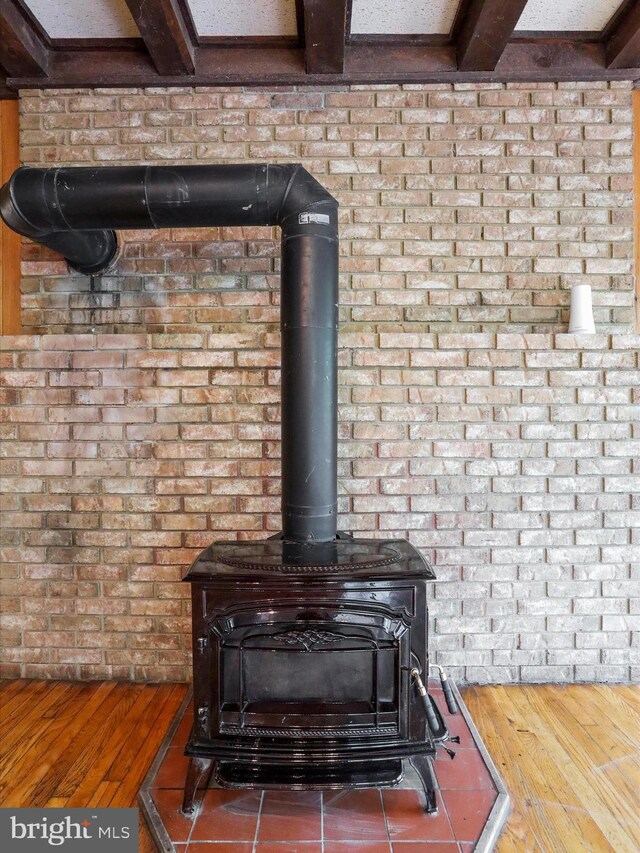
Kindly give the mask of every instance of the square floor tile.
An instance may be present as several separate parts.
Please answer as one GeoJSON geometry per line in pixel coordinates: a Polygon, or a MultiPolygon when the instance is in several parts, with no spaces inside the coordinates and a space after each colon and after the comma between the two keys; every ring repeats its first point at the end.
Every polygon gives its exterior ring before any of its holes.
{"type": "Polygon", "coordinates": [[[273,791],[265,791],[258,829],[258,842],[275,841],[322,841],[322,800],[320,791],[273,791]]]}
{"type": "Polygon", "coordinates": [[[423,842],[397,841],[393,843],[393,853],[459,853],[459,848],[457,842],[443,842],[445,841],[423,842]]]}
{"type": "Polygon", "coordinates": [[[480,836],[497,795],[495,791],[481,790],[470,791],[466,790],[443,790],[442,794],[451,820],[455,837],[459,841],[476,842],[480,836]]]}
{"type": "Polygon", "coordinates": [[[159,768],[153,783],[153,788],[177,788],[184,789],[186,775],[189,759],[185,756],[181,747],[170,747],[167,751],[159,768]]]}
{"type": "Polygon", "coordinates": [[[184,816],[180,810],[182,803],[183,791],[174,789],[157,789],[150,792],[159,814],[160,818],[172,840],[180,842],[188,840],[194,821],[184,816]]]}
{"type": "Polygon", "coordinates": [[[391,846],[389,842],[383,841],[376,842],[374,841],[354,842],[336,841],[324,841],[324,853],[391,853],[391,846]]]}
{"type": "MultiPolygon", "coordinates": [[[[322,853],[322,843],[317,841],[313,842],[295,841],[291,842],[266,842],[257,844],[255,853],[322,853]]],[[[215,853],[219,853],[216,849],[215,853]]]]}
{"type": "MultiPolygon", "coordinates": [[[[475,742],[468,725],[462,714],[451,715],[446,711],[446,707],[439,702],[439,706],[444,712],[443,718],[451,737],[460,737],[460,748],[474,748],[475,742]]],[[[447,746],[456,749],[456,744],[447,742],[447,746]]]]}
{"type": "Polygon", "coordinates": [[[212,844],[209,842],[195,842],[191,841],[188,846],[188,853],[216,853],[253,853],[253,842],[226,842],[212,844]]]}
{"type": "Polygon", "coordinates": [[[453,831],[439,792],[438,793],[438,814],[428,814],[425,810],[424,795],[422,791],[408,789],[404,790],[396,790],[383,791],[384,805],[389,836],[392,842],[401,841],[455,841],[453,831]]]}
{"type": "Polygon", "coordinates": [[[376,789],[328,792],[324,796],[324,838],[328,840],[344,841],[351,840],[375,840],[384,841],[388,840],[380,791],[376,789]]]}
{"type": "Polygon", "coordinates": [[[254,841],[260,808],[261,798],[261,791],[239,791],[210,789],[205,792],[200,813],[198,817],[191,837],[192,841],[254,841]]]}
{"type": "Polygon", "coordinates": [[[495,787],[488,770],[479,752],[474,749],[457,749],[453,760],[443,753],[439,754],[434,764],[434,768],[439,786],[443,789],[483,789],[495,791],[495,787]]]}
{"type": "MultiPolygon", "coordinates": [[[[465,721],[459,714],[454,717],[445,717],[445,722],[451,737],[458,737],[460,740],[459,746],[454,743],[447,742],[446,745],[454,750],[468,748],[474,748],[474,739],[465,721]]],[[[439,754],[443,754],[443,750],[439,750],[439,754]]]]}

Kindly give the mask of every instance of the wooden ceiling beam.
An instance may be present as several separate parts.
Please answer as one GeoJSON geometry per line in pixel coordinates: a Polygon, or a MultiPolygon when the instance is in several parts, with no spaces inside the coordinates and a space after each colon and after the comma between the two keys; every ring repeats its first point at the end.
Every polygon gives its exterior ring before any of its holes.
{"type": "Polygon", "coordinates": [[[615,27],[606,44],[606,59],[608,68],[630,68],[640,66],[640,0],[636,0],[626,11],[615,27]]]}
{"type": "Polygon", "coordinates": [[[457,64],[460,71],[490,71],[495,70],[528,0],[470,0],[465,13],[461,18],[456,45],[457,64]]]}
{"type": "Polygon", "coordinates": [[[455,48],[449,46],[388,43],[384,45],[353,43],[346,48],[343,73],[306,73],[304,50],[295,46],[229,47],[221,49],[214,45],[203,45],[198,48],[198,72],[193,76],[159,74],[145,49],[103,48],[53,50],[49,77],[8,77],[8,88],[167,86],[201,86],[367,84],[486,82],[550,82],[584,80],[632,80],[640,78],[640,63],[634,68],[607,68],[605,64],[605,48],[603,44],[567,39],[537,39],[515,40],[507,45],[495,70],[462,72],[457,68],[455,48]]]}
{"type": "Polygon", "coordinates": [[[2,0],[0,7],[0,63],[10,76],[46,76],[49,70],[50,58],[50,50],[41,37],[29,19],[14,0],[2,0]]]}
{"type": "Polygon", "coordinates": [[[345,47],[348,39],[351,10],[351,0],[302,0],[304,24],[305,64],[307,73],[316,74],[343,73],[345,58],[345,47]]]}
{"type": "Polygon", "coordinates": [[[173,76],[192,75],[195,71],[195,51],[183,13],[177,0],[125,0],[144,41],[147,50],[159,74],[173,76]]]}

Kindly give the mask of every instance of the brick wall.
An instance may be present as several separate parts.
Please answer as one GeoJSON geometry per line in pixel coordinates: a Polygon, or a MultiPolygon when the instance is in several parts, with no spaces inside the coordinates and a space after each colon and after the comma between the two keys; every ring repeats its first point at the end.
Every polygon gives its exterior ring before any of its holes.
{"type": "MultiPolygon", "coordinates": [[[[623,83],[354,87],[350,91],[122,90],[24,92],[21,104],[22,156],[25,164],[115,164],[183,162],[300,161],[341,201],[342,275],[342,322],[378,331],[401,326],[408,330],[549,332],[566,330],[571,284],[591,283],[598,327],[625,332],[633,323],[632,237],[631,84],[623,83]]],[[[276,230],[225,228],[124,233],[124,250],[116,274],[93,279],[69,274],[60,259],[31,245],[25,247],[23,321],[33,332],[142,331],[181,332],[255,320],[277,321],[278,245],[276,230]]]]}
{"type": "MultiPolygon", "coordinates": [[[[440,582],[435,585],[432,611],[436,659],[470,681],[625,680],[639,677],[637,640],[640,539],[640,392],[638,357],[640,336],[478,334],[346,333],[341,334],[340,481],[341,528],[375,536],[407,536],[432,559],[440,582]]],[[[279,528],[278,335],[253,327],[241,332],[177,335],[90,335],[5,338],[3,355],[2,465],[4,470],[5,670],[8,675],[92,678],[180,679],[188,677],[188,590],[178,580],[192,558],[215,538],[258,538],[279,528]]]]}
{"type": "MultiPolygon", "coordinates": [[[[538,86],[415,86],[316,92],[205,90],[25,93],[22,103],[22,153],[26,163],[302,160],[341,201],[340,502],[342,528],[373,536],[407,536],[433,560],[439,580],[433,590],[433,647],[437,660],[468,681],[637,680],[640,543],[640,337],[633,335],[630,85],[547,84],[538,86]],[[599,335],[581,338],[564,334],[569,288],[575,281],[592,283],[599,335]]],[[[1,340],[0,453],[3,478],[4,673],[12,677],[184,679],[189,676],[187,591],[178,580],[192,557],[214,538],[259,538],[279,528],[278,236],[267,229],[128,233],[117,272],[91,283],[30,243],[24,247],[23,318],[29,335],[1,340]]]]}

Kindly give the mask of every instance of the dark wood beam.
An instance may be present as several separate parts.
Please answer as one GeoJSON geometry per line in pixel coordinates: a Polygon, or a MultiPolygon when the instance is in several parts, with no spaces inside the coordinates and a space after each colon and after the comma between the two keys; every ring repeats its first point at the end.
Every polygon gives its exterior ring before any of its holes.
{"type": "Polygon", "coordinates": [[[17,92],[10,90],[7,86],[7,74],[5,69],[0,65],[0,100],[10,100],[19,98],[17,92]]]}
{"type": "Polygon", "coordinates": [[[10,76],[46,76],[49,70],[50,54],[49,49],[29,19],[14,0],[1,0],[0,5],[0,63],[10,76]]]}
{"type": "Polygon", "coordinates": [[[634,68],[606,68],[604,44],[554,38],[550,39],[514,40],[507,45],[495,70],[462,72],[457,68],[455,47],[392,43],[352,44],[346,47],[343,73],[306,73],[304,50],[294,46],[242,47],[204,45],[198,48],[198,72],[192,76],[159,74],[145,49],[92,48],[53,51],[49,77],[9,77],[8,88],[168,86],[200,85],[207,86],[334,85],[392,83],[521,82],[546,82],[587,80],[640,80],[640,63],[634,68]]]}
{"type": "Polygon", "coordinates": [[[194,48],[184,16],[177,0],[126,0],[127,4],[158,72],[164,75],[191,75],[195,72],[194,48]]]}
{"type": "Polygon", "coordinates": [[[629,6],[622,18],[618,21],[617,25],[607,41],[606,49],[607,68],[630,68],[640,66],[640,0],[629,6]]]}
{"type": "Polygon", "coordinates": [[[528,0],[471,0],[461,21],[456,47],[458,70],[463,71],[493,71],[500,59],[528,0]]]}
{"type": "Polygon", "coordinates": [[[0,101],[9,100],[18,100],[18,94],[14,91],[7,88],[5,79],[0,78],[0,101]]]}
{"type": "Polygon", "coordinates": [[[305,36],[304,31],[304,0],[295,0],[295,6],[296,24],[298,39],[298,44],[300,47],[304,47],[304,40],[305,36]]]}
{"type": "Polygon", "coordinates": [[[318,74],[343,73],[350,15],[351,0],[302,0],[304,12],[305,67],[308,74],[318,74]]]}

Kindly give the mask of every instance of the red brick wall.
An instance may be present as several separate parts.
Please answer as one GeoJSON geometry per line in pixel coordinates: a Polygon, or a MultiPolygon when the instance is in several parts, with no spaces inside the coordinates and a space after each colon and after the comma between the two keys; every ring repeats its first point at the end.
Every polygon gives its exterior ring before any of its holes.
{"type": "MultiPolygon", "coordinates": [[[[609,331],[625,331],[633,324],[632,238],[631,83],[354,87],[349,91],[123,90],[25,92],[21,103],[22,156],[26,164],[220,163],[245,161],[301,161],[341,202],[342,323],[383,332],[387,326],[424,331],[564,331],[567,323],[570,285],[592,284],[597,324],[609,331]]],[[[90,282],[85,276],[69,276],[65,265],[56,257],[30,245],[25,248],[23,322],[33,332],[142,331],[181,332],[230,323],[277,322],[279,245],[275,230],[224,228],[123,233],[123,255],[115,273],[90,282]]]]}
{"type": "MultiPolygon", "coordinates": [[[[133,91],[26,93],[22,103],[22,157],[32,163],[302,160],[341,200],[340,503],[342,529],[375,536],[407,536],[433,560],[438,576],[431,607],[435,659],[469,681],[638,680],[637,612],[640,512],[640,338],[632,333],[630,86],[626,84],[354,88],[349,92],[133,91]],[[553,332],[565,328],[569,289],[577,281],[593,285],[598,335],[579,338],[553,332]]],[[[5,675],[66,678],[183,679],[189,677],[188,592],[179,580],[191,558],[214,538],[261,537],[279,527],[278,236],[265,228],[125,234],[123,255],[114,274],[91,283],[33,245],[24,245],[23,316],[29,336],[2,339],[0,390],[5,675]]]]}
{"type": "MultiPolygon", "coordinates": [[[[408,536],[434,563],[438,577],[432,607],[435,659],[471,681],[564,680],[625,680],[638,675],[631,630],[637,620],[640,512],[640,391],[637,336],[502,335],[384,333],[343,333],[340,352],[340,527],[372,536],[408,536]]],[[[278,335],[256,329],[242,333],[172,335],[61,335],[2,339],[2,436],[5,674],[31,677],[170,679],[188,678],[189,623],[187,593],[179,578],[193,557],[215,538],[258,538],[279,529],[278,335]]]]}

